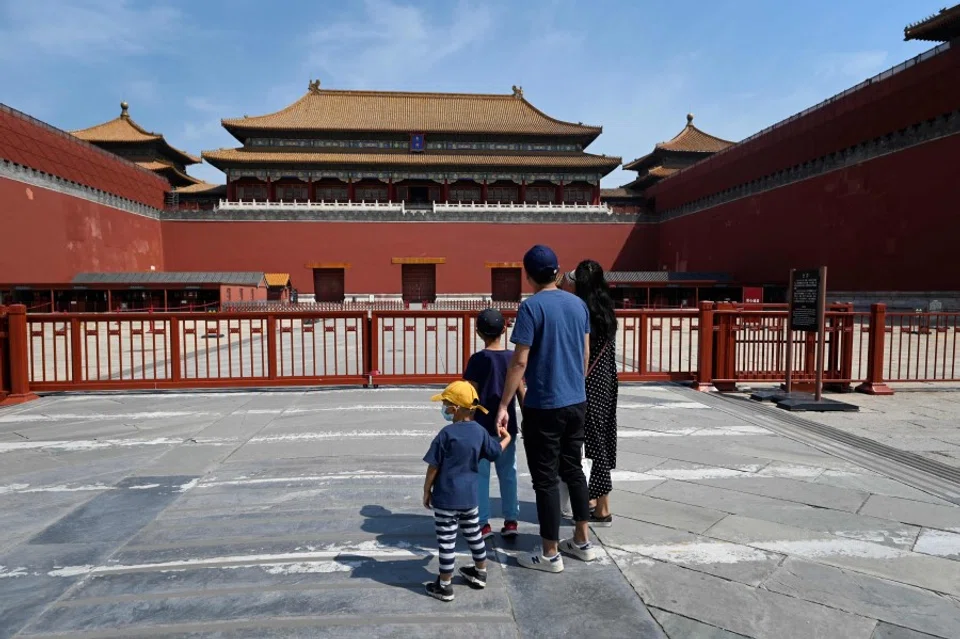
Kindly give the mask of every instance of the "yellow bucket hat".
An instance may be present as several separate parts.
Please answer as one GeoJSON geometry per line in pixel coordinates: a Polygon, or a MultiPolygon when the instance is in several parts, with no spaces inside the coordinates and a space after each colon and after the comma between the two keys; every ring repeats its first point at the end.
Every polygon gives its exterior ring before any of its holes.
{"type": "Polygon", "coordinates": [[[475,388],[467,381],[459,380],[449,384],[442,393],[433,396],[430,400],[436,402],[445,400],[455,405],[462,408],[478,410],[488,415],[488,410],[480,404],[478,395],[475,388]]]}

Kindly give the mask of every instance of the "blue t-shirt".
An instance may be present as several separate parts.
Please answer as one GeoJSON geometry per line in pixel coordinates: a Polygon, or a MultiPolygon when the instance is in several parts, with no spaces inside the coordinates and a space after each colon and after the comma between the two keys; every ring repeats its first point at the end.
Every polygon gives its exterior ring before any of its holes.
{"type": "Polygon", "coordinates": [[[590,331],[589,311],[585,303],[576,295],[557,289],[538,292],[526,300],[519,307],[511,339],[513,343],[530,347],[525,377],[527,388],[523,406],[538,409],[555,409],[586,402],[584,358],[584,347],[585,337],[590,331]]]}
{"type": "Polygon", "coordinates": [[[478,506],[478,464],[480,459],[495,461],[503,451],[500,442],[489,435],[485,429],[474,421],[464,421],[451,424],[443,428],[435,438],[423,460],[427,463],[439,469],[432,491],[432,500],[434,507],[446,510],[468,510],[478,506]]]}
{"type": "MultiPolygon", "coordinates": [[[[489,350],[485,349],[474,354],[470,357],[463,375],[463,379],[477,384],[480,404],[488,410],[490,414],[484,414],[478,410],[475,414],[475,420],[486,428],[487,432],[495,438],[498,434],[495,424],[496,416],[501,400],[506,379],[507,370],[513,354],[511,350],[489,350]]],[[[516,440],[518,425],[515,406],[515,402],[511,400],[508,406],[508,413],[509,419],[508,430],[512,437],[516,440]]]]}

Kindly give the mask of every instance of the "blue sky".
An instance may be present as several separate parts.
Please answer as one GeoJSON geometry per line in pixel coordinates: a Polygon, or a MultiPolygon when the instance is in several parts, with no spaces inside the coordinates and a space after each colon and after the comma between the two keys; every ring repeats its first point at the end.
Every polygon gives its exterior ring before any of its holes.
{"type": "MultiPolygon", "coordinates": [[[[220,125],[220,118],[263,114],[282,108],[305,93],[309,79],[320,78],[324,87],[449,92],[509,93],[512,85],[522,85],[527,100],[554,117],[604,126],[604,133],[588,150],[632,160],[678,132],[692,110],[701,129],[727,139],[740,139],[932,47],[930,43],[902,42],[902,27],[938,11],[945,0],[765,0],[618,0],[419,0],[237,0],[141,1],[127,0],[0,0],[0,101],[66,130],[90,126],[117,116],[121,99],[129,101],[131,116],[146,129],[163,133],[171,144],[193,153],[238,144],[220,125]]],[[[191,174],[220,183],[223,175],[209,165],[190,167],[191,174]]],[[[619,170],[604,180],[604,186],[620,185],[632,176],[619,170]]]]}

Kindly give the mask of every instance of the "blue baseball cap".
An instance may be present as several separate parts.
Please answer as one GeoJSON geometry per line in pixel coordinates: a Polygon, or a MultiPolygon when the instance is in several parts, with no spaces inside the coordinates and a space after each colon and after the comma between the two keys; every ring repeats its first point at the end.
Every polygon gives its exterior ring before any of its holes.
{"type": "Polygon", "coordinates": [[[476,324],[477,330],[482,336],[491,338],[500,336],[503,332],[505,324],[505,319],[501,312],[494,308],[487,308],[479,313],[476,319],[476,324]]]}
{"type": "Polygon", "coordinates": [[[548,273],[556,273],[559,269],[558,257],[550,247],[543,245],[536,245],[528,250],[523,259],[524,269],[532,275],[540,275],[548,273]]]}

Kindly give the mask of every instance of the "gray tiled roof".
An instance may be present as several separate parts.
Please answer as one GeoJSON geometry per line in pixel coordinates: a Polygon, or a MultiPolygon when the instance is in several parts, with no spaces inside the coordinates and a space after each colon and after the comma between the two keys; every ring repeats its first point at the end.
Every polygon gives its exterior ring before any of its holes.
{"type": "Polygon", "coordinates": [[[209,284],[251,286],[259,286],[264,279],[264,272],[168,272],[153,271],[145,272],[78,273],[72,280],[72,284],[209,284]]]}
{"type": "Polygon", "coordinates": [[[658,271],[608,271],[605,276],[607,281],[611,283],[640,283],[679,282],[702,281],[726,282],[730,280],[728,274],[707,272],[680,272],[658,271]]]}

